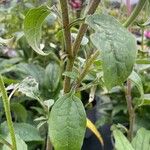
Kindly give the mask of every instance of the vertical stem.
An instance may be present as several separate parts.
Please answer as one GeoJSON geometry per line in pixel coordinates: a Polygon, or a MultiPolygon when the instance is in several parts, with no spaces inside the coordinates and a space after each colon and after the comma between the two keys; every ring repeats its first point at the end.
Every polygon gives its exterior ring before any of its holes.
{"type": "Polygon", "coordinates": [[[2,96],[4,108],[7,121],[7,123],[9,130],[11,138],[12,144],[12,150],[17,150],[16,141],[14,129],[12,120],[11,115],[10,108],[10,104],[7,93],[5,89],[4,83],[2,78],[0,74],[0,89],[2,96]]]}
{"type": "Polygon", "coordinates": [[[144,27],[142,27],[142,35],[141,48],[143,52],[144,50],[144,27]]]}
{"type": "Polygon", "coordinates": [[[71,43],[71,36],[69,24],[69,20],[68,9],[68,0],[60,0],[60,4],[62,13],[62,20],[64,32],[64,37],[65,43],[66,51],[68,55],[72,56],[71,43]]]}
{"type": "MultiPolygon", "coordinates": [[[[79,50],[82,39],[86,31],[87,31],[88,25],[84,23],[82,23],[79,29],[78,34],[73,46],[73,54],[76,56],[79,50]]],[[[100,0],[92,0],[91,4],[87,13],[87,15],[90,15],[94,13],[98,6],[100,2],[100,0]]]]}
{"type": "Polygon", "coordinates": [[[147,0],[139,0],[138,4],[136,6],[131,14],[124,24],[124,27],[129,27],[134,21],[139,14],[142,9],[144,6],[147,0]]]}
{"type": "MultiPolygon", "coordinates": [[[[71,81],[70,77],[65,76],[64,83],[64,93],[68,93],[70,91],[71,87],[71,81]]],[[[68,72],[72,71],[74,63],[74,59],[76,58],[70,58],[69,60],[68,58],[66,69],[66,71],[70,71],[68,72]]]]}
{"type": "Polygon", "coordinates": [[[46,150],[52,150],[52,146],[49,136],[48,132],[49,133],[47,130],[46,143],[46,150]]]}
{"type": "Polygon", "coordinates": [[[135,114],[134,109],[132,105],[132,101],[131,90],[131,81],[129,80],[127,80],[126,95],[126,99],[128,112],[129,114],[129,127],[128,134],[128,138],[131,142],[133,135],[134,128],[135,118],[135,114]]]}
{"type": "MultiPolygon", "coordinates": [[[[60,4],[62,13],[62,20],[64,32],[64,37],[65,43],[66,53],[68,54],[68,58],[67,62],[66,71],[71,71],[73,66],[72,53],[71,38],[71,36],[69,24],[68,6],[68,0],[60,0],[60,4]]],[[[65,75],[64,84],[64,91],[65,93],[69,92],[70,88],[70,78],[66,76],[65,75]]]]}
{"type": "Polygon", "coordinates": [[[131,12],[131,4],[130,0],[126,0],[127,11],[127,15],[130,16],[131,12]]]}
{"type": "Polygon", "coordinates": [[[96,51],[95,52],[95,53],[91,55],[91,57],[87,60],[83,69],[81,72],[81,73],[78,79],[77,78],[76,87],[77,89],[80,85],[80,84],[88,72],[90,68],[93,63],[93,61],[97,58],[100,53],[98,50],[96,51]]]}

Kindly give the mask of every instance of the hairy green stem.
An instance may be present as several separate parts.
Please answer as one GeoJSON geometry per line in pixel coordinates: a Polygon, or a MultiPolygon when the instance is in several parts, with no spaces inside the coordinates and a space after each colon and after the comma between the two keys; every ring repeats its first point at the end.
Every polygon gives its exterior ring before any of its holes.
{"type": "MultiPolygon", "coordinates": [[[[67,62],[66,71],[71,71],[72,69],[72,64],[71,66],[72,58],[72,53],[73,55],[72,51],[71,40],[71,36],[69,24],[70,24],[69,20],[68,9],[68,0],[60,0],[60,4],[62,13],[62,20],[64,32],[65,45],[66,53],[68,54],[68,58],[67,62]]],[[[64,81],[64,93],[65,93],[69,92],[70,88],[70,77],[69,79],[66,75],[64,81]]]]}
{"type": "Polygon", "coordinates": [[[141,48],[143,52],[144,50],[144,29],[146,28],[142,27],[142,35],[141,48]]]}
{"type": "Polygon", "coordinates": [[[5,88],[3,80],[0,74],[0,89],[2,96],[4,108],[7,121],[7,123],[9,130],[11,138],[12,144],[12,150],[17,150],[16,140],[15,135],[15,133],[12,120],[11,116],[10,105],[9,99],[5,88]]]}
{"type": "MultiPolygon", "coordinates": [[[[79,50],[81,43],[83,37],[87,30],[88,26],[87,24],[83,23],[82,23],[79,29],[77,37],[73,45],[73,52],[74,56],[76,56],[79,50]]],[[[96,10],[100,2],[100,0],[92,0],[91,4],[88,11],[87,10],[87,15],[92,15],[96,10]]]]}
{"type": "Polygon", "coordinates": [[[68,1],[66,0],[62,0],[64,1],[60,0],[60,4],[62,13],[62,20],[64,32],[64,37],[65,43],[66,51],[68,55],[72,56],[71,43],[71,35],[69,25],[70,23],[69,22],[68,7],[68,1]]]}
{"type": "Polygon", "coordinates": [[[123,25],[125,26],[123,27],[127,27],[126,28],[130,26],[134,21],[139,14],[142,9],[144,6],[147,0],[139,0],[139,2],[138,3],[129,17],[123,25]]]}
{"type": "Polygon", "coordinates": [[[83,69],[78,79],[77,80],[76,84],[76,88],[78,88],[83,79],[86,75],[88,72],[90,68],[93,63],[93,62],[98,56],[100,54],[99,51],[97,51],[92,55],[91,56],[88,60],[87,60],[83,69]]]}
{"type": "Polygon", "coordinates": [[[128,137],[129,141],[132,141],[134,129],[135,118],[135,114],[134,109],[132,105],[132,101],[131,90],[131,81],[129,80],[127,80],[127,85],[126,90],[125,94],[126,92],[126,97],[127,107],[129,115],[129,124],[128,137]]]}
{"type": "MultiPolygon", "coordinates": [[[[70,77],[66,76],[65,75],[64,84],[64,93],[68,93],[70,91],[71,87],[71,81],[70,77]]],[[[69,58],[71,59],[68,58],[66,69],[66,71],[71,72],[73,68],[74,64],[74,59],[76,58],[69,58]]]]}

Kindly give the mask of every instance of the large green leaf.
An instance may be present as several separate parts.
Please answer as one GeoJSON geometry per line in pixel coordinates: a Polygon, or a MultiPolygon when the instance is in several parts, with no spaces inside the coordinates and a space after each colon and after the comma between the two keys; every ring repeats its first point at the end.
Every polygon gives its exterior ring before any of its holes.
{"type": "Polygon", "coordinates": [[[113,134],[115,141],[115,149],[118,150],[134,150],[134,149],[130,143],[121,131],[116,128],[114,129],[113,130],[113,134]]]}
{"type": "Polygon", "coordinates": [[[24,32],[27,40],[29,44],[33,49],[35,51],[39,54],[42,55],[48,55],[45,53],[39,48],[41,35],[41,28],[43,23],[46,18],[50,13],[50,11],[47,6],[44,5],[37,8],[34,8],[30,10],[29,11],[26,16],[24,22],[24,32]]]}
{"type": "MultiPolygon", "coordinates": [[[[26,143],[21,139],[19,135],[16,134],[15,136],[16,138],[17,150],[28,150],[27,147],[26,143]]],[[[11,139],[9,134],[6,138],[6,141],[10,143],[11,143],[11,139]]],[[[3,150],[10,150],[10,148],[6,145],[4,145],[2,149],[3,150]]]]}
{"type": "Polygon", "coordinates": [[[108,15],[102,14],[95,14],[88,17],[87,16],[86,22],[89,26],[95,30],[95,33],[91,35],[91,40],[98,50],[101,50],[102,64],[103,69],[104,73],[104,80],[106,85],[109,89],[113,87],[114,86],[122,84],[125,81],[132,71],[136,56],[137,52],[136,41],[133,35],[129,32],[116,20],[112,17],[108,15]]]}
{"type": "MultiPolygon", "coordinates": [[[[42,141],[42,140],[39,134],[37,129],[33,126],[29,124],[25,123],[14,123],[14,125],[15,133],[19,135],[21,139],[22,139],[27,142],[34,141],[42,141]]],[[[2,136],[6,136],[9,132],[6,122],[5,122],[1,124],[0,128],[1,134],[2,136]]]]}
{"type": "Polygon", "coordinates": [[[150,131],[143,128],[142,128],[138,130],[137,133],[132,142],[132,144],[135,150],[150,150],[150,131]]]}
{"type": "Polygon", "coordinates": [[[74,94],[70,93],[65,95],[64,96],[57,100],[52,109],[50,114],[49,123],[49,133],[53,146],[54,144],[55,150],[80,150],[82,145],[86,127],[86,116],[84,108],[82,103],[79,98],[77,98],[74,94]]]}

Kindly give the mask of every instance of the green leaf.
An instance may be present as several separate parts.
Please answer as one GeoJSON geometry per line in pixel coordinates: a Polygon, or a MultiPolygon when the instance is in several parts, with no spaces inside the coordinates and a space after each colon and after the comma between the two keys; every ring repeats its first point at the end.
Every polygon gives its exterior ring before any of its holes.
{"type": "Polygon", "coordinates": [[[27,111],[24,106],[19,103],[11,103],[11,110],[15,115],[15,116],[18,121],[22,121],[25,122],[27,118],[27,111]]]}
{"type": "Polygon", "coordinates": [[[52,92],[54,92],[57,88],[59,84],[61,77],[61,69],[59,64],[53,61],[49,63],[46,68],[45,73],[45,84],[48,89],[52,92]]]}
{"type": "Polygon", "coordinates": [[[86,18],[86,22],[91,28],[95,30],[95,33],[91,35],[91,39],[92,43],[96,46],[97,49],[101,51],[102,62],[102,66],[104,74],[104,80],[106,85],[109,89],[117,85],[119,85],[123,83],[131,73],[134,65],[137,52],[136,41],[134,36],[129,32],[116,20],[112,17],[108,15],[102,14],[96,14],[89,16],[86,18]]]}
{"type": "Polygon", "coordinates": [[[150,105],[150,94],[144,94],[143,100],[143,104],[142,102],[141,106],[146,105],[150,105]]]}
{"type": "Polygon", "coordinates": [[[41,55],[48,55],[45,53],[39,48],[41,35],[41,31],[42,25],[47,16],[50,14],[50,11],[47,6],[44,5],[37,8],[34,8],[30,10],[29,11],[26,16],[24,22],[24,32],[27,40],[29,44],[33,49],[36,52],[41,55]]]}
{"type": "Polygon", "coordinates": [[[34,78],[30,76],[30,77],[25,78],[20,84],[18,88],[18,91],[22,93],[31,98],[35,99],[39,99],[38,94],[39,96],[39,85],[34,78]]]}
{"type": "MultiPolygon", "coordinates": [[[[150,26],[150,18],[148,18],[148,20],[143,24],[141,25],[145,26],[143,27],[150,26]]],[[[149,7],[150,5],[150,0],[149,1],[149,7]]]]}
{"type": "MultiPolygon", "coordinates": [[[[14,125],[15,133],[19,135],[21,139],[27,142],[34,141],[42,141],[42,140],[39,134],[37,129],[33,126],[29,124],[25,123],[14,123],[14,125]]],[[[6,122],[5,122],[3,123],[2,123],[0,127],[1,135],[6,136],[9,132],[6,122]]]]}
{"type": "Polygon", "coordinates": [[[76,78],[77,80],[78,74],[78,73],[74,71],[69,72],[71,71],[65,71],[63,74],[63,76],[66,76],[70,78],[75,80],[76,78]]]}
{"type": "Polygon", "coordinates": [[[144,97],[144,91],[142,81],[139,75],[138,75],[134,70],[129,77],[130,80],[135,84],[139,91],[141,96],[140,98],[142,101],[140,105],[143,103],[144,97]]]}
{"type": "MultiPolygon", "coordinates": [[[[16,138],[17,149],[20,150],[27,150],[27,146],[25,142],[21,139],[19,135],[16,134],[15,136],[16,138]]],[[[10,143],[11,145],[11,139],[9,134],[6,138],[6,141],[10,143]]],[[[4,145],[2,149],[3,150],[10,150],[10,148],[6,145],[4,145]]]]}
{"type": "Polygon", "coordinates": [[[44,68],[41,67],[41,66],[33,64],[19,63],[16,67],[16,69],[19,75],[22,75],[22,78],[24,78],[28,76],[30,76],[34,77],[39,84],[42,85],[44,84],[44,78],[43,78],[45,74],[45,72],[44,68]]]}
{"type": "Polygon", "coordinates": [[[55,150],[81,150],[81,148],[83,141],[84,136],[86,127],[86,116],[84,108],[82,103],[80,99],[75,96],[74,94],[70,93],[68,94],[66,94],[56,101],[56,102],[52,108],[50,115],[49,122],[48,120],[49,126],[49,133],[52,143],[54,146],[55,150]]]}
{"type": "Polygon", "coordinates": [[[113,134],[115,141],[115,149],[118,150],[134,150],[134,149],[130,143],[127,139],[122,132],[115,127],[113,130],[113,134]]]}
{"type": "Polygon", "coordinates": [[[47,100],[43,102],[46,107],[47,105],[48,110],[50,110],[50,109],[54,103],[54,100],[52,99],[48,100],[47,100]]]}
{"type": "Polygon", "coordinates": [[[134,150],[149,150],[150,148],[150,131],[143,128],[142,128],[138,130],[136,135],[132,141],[132,144],[134,148],[134,150]]]}

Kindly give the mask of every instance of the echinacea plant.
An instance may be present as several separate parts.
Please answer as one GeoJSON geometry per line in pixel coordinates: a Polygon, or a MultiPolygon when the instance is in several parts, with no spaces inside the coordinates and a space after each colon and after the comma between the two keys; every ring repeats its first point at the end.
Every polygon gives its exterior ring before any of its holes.
{"type": "MultiPolygon", "coordinates": [[[[100,0],[90,0],[85,11],[84,17],[70,22],[69,7],[76,10],[81,9],[83,3],[82,0],[60,0],[58,6],[54,8],[46,4],[29,10],[24,19],[24,33],[28,43],[33,50],[38,54],[44,56],[43,58],[52,54],[51,52],[43,51],[40,46],[42,24],[47,17],[53,13],[58,15],[58,22],[61,29],[62,41],[62,45],[60,46],[63,51],[65,58],[61,60],[63,70],[56,75],[63,79],[63,86],[59,94],[59,98],[54,100],[54,105],[47,108],[44,102],[40,99],[38,94],[35,92],[35,98],[37,99],[45,113],[47,118],[45,119],[48,126],[47,141],[46,150],[50,150],[53,145],[55,150],[81,150],[87,126],[96,136],[103,147],[104,141],[94,125],[86,116],[86,112],[80,96],[82,90],[92,88],[100,82],[105,86],[105,89],[109,90],[116,86],[124,86],[124,82],[126,82],[125,88],[127,107],[129,114],[129,123],[128,138],[131,142],[133,138],[133,131],[135,116],[131,95],[131,81],[137,82],[134,77],[138,77],[137,73],[133,71],[133,68],[136,60],[137,52],[137,47],[135,38],[127,29],[133,23],[145,4],[147,0],[140,0],[139,2],[127,20],[122,24],[113,17],[100,11],[96,12],[97,8],[100,7],[100,0]],[[91,36],[87,43],[89,42],[90,48],[89,56],[84,58],[81,65],[79,56],[81,51],[81,46],[85,38],[86,33],[91,36]],[[89,84],[85,84],[83,81],[89,74],[90,70],[96,68],[96,61],[100,62],[98,67],[97,67],[94,81],[89,84]],[[74,25],[73,21],[80,26],[73,41],[72,38],[72,29],[74,25]]],[[[17,142],[18,138],[15,134],[11,117],[10,108],[10,100],[6,92],[2,78],[0,78],[0,88],[2,95],[7,121],[10,133],[11,144],[8,144],[12,150],[19,150],[17,142]]],[[[133,150],[132,146],[122,133],[115,128],[113,128],[114,137],[116,142],[115,148],[119,150],[124,150],[118,148],[123,145],[119,143],[122,139],[126,142],[125,149],[133,150]]],[[[28,78],[27,83],[30,84],[30,78],[28,78]]],[[[57,85],[57,80],[52,83],[57,85]]],[[[24,93],[29,91],[22,89],[24,93]]],[[[33,97],[33,93],[27,96],[33,97]]],[[[27,146],[24,146],[24,150],[26,150],[27,146]]],[[[149,36],[148,32],[146,36],[149,36]]],[[[55,67],[51,65],[50,67],[55,67]]]]}

